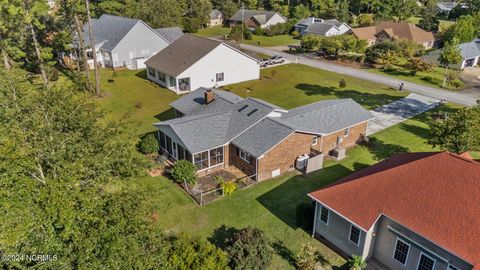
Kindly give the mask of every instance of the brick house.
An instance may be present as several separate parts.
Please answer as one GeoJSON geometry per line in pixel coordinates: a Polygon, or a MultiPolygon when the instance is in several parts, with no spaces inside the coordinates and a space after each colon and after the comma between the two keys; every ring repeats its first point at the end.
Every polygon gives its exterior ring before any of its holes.
{"type": "Polygon", "coordinates": [[[184,96],[170,105],[175,109],[177,118],[153,124],[157,129],[162,153],[168,154],[174,160],[186,159],[191,161],[197,166],[199,175],[230,166],[234,166],[248,175],[254,175],[258,182],[294,169],[297,157],[304,155],[311,157],[321,154],[326,156],[333,150],[344,149],[354,145],[366,135],[368,121],[373,118],[371,114],[351,99],[326,100],[287,110],[255,98],[242,98],[227,91],[202,89],[184,96]]]}
{"type": "Polygon", "coordinates": [[[315,213],[313,231],[314,236],[347,257],[353,254],[364,256],[371,269],[401,270],[405,269],[420,270],[480,270],[480,247],[478,243],[480,232],[480,162],[474,160],[468,155],[458,155],[447,152],[428,152],[426,153],[408,153],[398,154],[376,164],[356,172],[328,186],[309,194],[315,204],[315,213]]]}

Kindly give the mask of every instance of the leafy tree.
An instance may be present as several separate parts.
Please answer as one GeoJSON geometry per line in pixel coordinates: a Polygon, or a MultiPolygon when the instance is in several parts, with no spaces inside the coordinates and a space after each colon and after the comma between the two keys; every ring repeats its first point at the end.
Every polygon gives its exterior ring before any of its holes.
{"type": "Polygon", "coordinates": [[[434,32],[438,31],[439,27],[439,21],[437,15],[437,8],[436,6],[437,0],[428,0],[425,5],[422,9],[421,14],[421,19],[419,22],[418,26],[423,29],[427,31],[432,31],[434,32]]]}
{"type": "Polygon", "coordinates": [[[186,3],[182,0],[179,1],[175,0],[164,0],[160,1],[156,0],[139,0],[137,18],[142,20],[146,23],[153,28],[169,27],[182,25],[182,19],[184,15],[186,3]]]}
{"type": "Polygon", "coordinates": [[[434,147],[438,147],[443,150],[447,150],[451,152],[459,154],[468,151],[476,151],[480,150],[480,134],[478,131],[480,127],[480,107],[478,106],[471,108],[465,108],[449,115],[444,120],[435,120],[430,127],[430,137],[427,142],[434,147]]]}
{"type": "Polygon", "coordinates": [[[370,26],[374,24],[374,15],[372,14],[361,14],[357,16],[357,22],[358,26],[362,27],[365,26],[370,26]]]}
{"type": "Polygon", "coordinates": [[[228,19],[229,18],[234,15],[238,8],[237,4],[231,0],[224,0],[226,1],[222,1],[221,5],[215,6],[218,9],[223,13],[224,18],[228,19]]]}
{"type": "Polygon", "coordinates": [[[252,34],[249,29],[244,24],[240,25],[237,25],[231,28],[229,35],[229,38],[235,40],[237,44],[241,43],[242,39],[249,40],[253,39],[252,38],[252,34]],[[243,37],[242,34],[242,26],[243,28],[243,37]]]}
{"type": "Polygon", "coordinates": [[[454,39],[453,42],[447,42],[443,48],[438,60],[441,64],[445,66],[445,73],[444,78],[443,85],[444,87],[447,79],[447,74],[449,66],[453,64],[457,64],[461,62],[462,58],[460,50],[457,45],[458,43],[456,39],[454,39]]]}
{"type": "Polygon", "coordinates": [[[320,39],[318,36],[309,34],[301,37],[301,47],[307,51],[309,51],[318,50],[320,43],[320,39]]]}
{"type": "Polygon", "coordinates": [[[298,20],[309,17],[311,14],[311,12],[309,8],[302,4],[298,4],[297,6],[296,4],[292,11],[292,17],[298,20]]]}
{"type": "Polygon", "coordinates": [[[140,142],[140,150],[145,154],[150,154],[157,153],[159,149],[159,144],[154,134],[148,134],[143,137],[142,138],[140,142]]]}
{"type": "Polygon", "coordinates": [[[478,27],[475,23],[475,18],[469,15],[465,15],[467,16],[462,16],[458,19],[457,23],[453,24],[447,28],[444,34],[444,42],[451,42],[455,39],[459,43],[469,42],[476,38],[478,27]]]}
{"type": "Polygon", "coordinates": [[[401,52],[401,49],[398,43],[393,41],[384,41],[374,45],[370,47],[366,50],[366,60],[371,63],[382,63],[387,65],[392,64],[397,61],[394,54],[397,54],[397,52],[401,52]]]}
{"type": "Polygon", "coordinates": [[[180,183],[184,182],[188,184],[194,185],[196,182],[197,178],[196,174],[196,170],[197,170],[195,166],[192,162],[185,160],[181,160],[177,161],[169,171],[169,172],[171,176],[176,182],[180,183]]]}
{"type": "Polygon", "coordinates": [[[432,64],[425,61],[421,58],[410,58],[409,62],[408,67],[411,71],[411,74],[415,76],[417,72],[423,72],[428,71],[432,69],[432,64]]]}
{"type": "Polygon", "coordinates": [[[230,259],[230,265],[233,269],[258,270],[267,269],[271,262],[273,254],[273,251],[269,241],[261,230],[251,227],[247,227],[234,234],[232,238],[229,242],[229,246],[227,249],[230,259]]]}
{"type": "Polygon", "coordinates": [[[209,21],[209,16],[212,6],[210,0],[186,0],[187,5],[186,8],[186,12],[183,18],[183,26],[185,31],[193,33],[197,32],[201,28],[206,25],[209,21]]]}
{"type": "Polygon", "coordinates": [[[295,263],[297,267],[297,269],[302,270],[315,270],[316,268],[317,263],[318,251],[309,241],[305,241],[302,245],[300,251],[296,254],[295,259],[295,263]]]}

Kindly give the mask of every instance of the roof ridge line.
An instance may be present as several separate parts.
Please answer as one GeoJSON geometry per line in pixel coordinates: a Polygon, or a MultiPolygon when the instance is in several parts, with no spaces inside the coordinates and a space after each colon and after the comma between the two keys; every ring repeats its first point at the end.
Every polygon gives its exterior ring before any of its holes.
{"type": "MultiPolygon", "coordinates": [[[[338,104],[341,103],[345,102],[349,100],[353,100],[350,98],[347,98],[343,99],[335,99],[339,101],[338,103],[327,105],[321,108],[327,108],[338,104]]],[[[300,106],[292,109],[292,110],[304,107],[315,104],[316,103],[322,102],[327,100],[321,100],[323,101],[319,101],[312,103],[300,106]]],[[[303,113],[312,111],[318,108],[313,108],[306,111],[302,112],[303,113]]],[[[283,117],[281,117],[285,119],[288,118],[292,117],[295,115],[290,116],[283,117]]],[[[289,112],[291,111],[290,109],[289,112]]],[[[296,115],[298,114],[294,114],[296,115]]]]}

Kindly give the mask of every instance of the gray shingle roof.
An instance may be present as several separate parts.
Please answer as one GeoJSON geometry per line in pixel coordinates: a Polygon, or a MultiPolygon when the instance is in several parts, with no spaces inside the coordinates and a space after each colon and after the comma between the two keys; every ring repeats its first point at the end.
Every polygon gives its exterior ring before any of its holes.
{"type": "Polygon", "coordinates": [[[309,33],[321,35],[326,35],[327,32],[331,29],[335,27],[336,26],[332,24],[316,23],[312,23],[314,24],[310,24],[305,30],[306,33],[309,33]]]}
{"type": "MultiPolygon", "coordinates": [[[[97,44],[104,42],[106,42],[100,47],[104,50],[111,51],[124,37],[140,20],[136,19],[129,18],[104,14],[101,17],[92,21],[92,27],[94,32],[95,42],[97,44]]],[[[85,41],[85,44],[90,44],[90,41],[88,28],[88,24],[85,24],[83,33],[83,37],[85,41]]]]}
{"type": "Polygon", "coordinates": [[[277,121],[297,130],[300,131],[322,134],[328,134],[374,118],[371,114],[357,103],[351,99],[339,99],[337,100],[329,100],[321,101],[292,109],[290,110],[279,119],[277,121]]]}
{"type": "Polygon", "coordinates": [[[222,44],[222,42],[206,38],[196,36],[188,34],[184,34],[168,46],[144,62],[147,66],[152,67],[174,77],[178,76],[184,71],[211,51],[222,44]]]}
{"type": "MultiPolygon", "coordinates": [[[[245,21],[249,19],[254,16],[263,15],[265,15],[265,22],[269,20],[270,20],[271,17],[277,13],[272,11],[254,10],[249,10],[245,9],[244,12],[244,19],[245,21]]],[[[240,9],[232,16],[231,16],[229,20],[232,21],[242,22],[242,10],[240,9]]]]}
{"type": "Polygon", "coordinates": [[[262,100],[250,98],[242,99],[235,95],[224,91],[214,90],[217,96],[215,101],[207,105],[203,104],[203,91],[196,91],[183,97],[171,105],[175,108],[186,108],[191,105],[195,108],[187,116],[154,124],[160,129],[167,126],[173,130],[187,149],[192,153],[196,153],[217,147],[231,142],[258,158],[292,133],[296,131],[318,134],[328,134],[374,118],[371,114],[351,99],[331,100],[322,101],[296,108],[288,111],[262,100]],[[282,113],[282,117],[272,117],[272,112],[282,113]],[[212,109],[205,109],[212,105],[212,109]]]}
{"type": "Polygon", "coordinates": [[[476,39],[470,42],[459,44],[458,46],[461,51],[461,52],[463,59],[467,59],[472,58],[479,56],[480,56],[480,39],[476,39]]]}
{"type": "Polygon", "coordinates": [[[232,141],[233,144],[241,148],[256,157],[258,157],[265,153],[283,140],[295,131],[295,130],[269,118],[266,118],[261,121],[243,133],[232,141]]]}
{"type": "Polygon", "coordinates": [[[221,17],[222,13],[221,11],[216,9],[212,9],[210,12],[209,17],[210,15],[210,19],[219,19],[221,17]]]}
{"type": "Polygon", "coordinates": [[[162,37],[168,41],[168,43],[171,43],[180,37],[184,35],[184,34],[180,28],[178,27],[169,27],[165,28],[161,28],[157,29],[154,30],[162,36],[162,37]]]}
{"type": "Polygon", "coordinates": [[[232,105],[242,101],[244,99],[230,92],[226,91],[216,90],[215,89],[211,90],[215,93],[215,100],[206,106],[204,98],[204,92],[208,89],[200,88],[187,95],[184,96],[170,104],[170,106],[186,115],[208,114],[211,113],[226,112],[232,110],[232,105]]]}

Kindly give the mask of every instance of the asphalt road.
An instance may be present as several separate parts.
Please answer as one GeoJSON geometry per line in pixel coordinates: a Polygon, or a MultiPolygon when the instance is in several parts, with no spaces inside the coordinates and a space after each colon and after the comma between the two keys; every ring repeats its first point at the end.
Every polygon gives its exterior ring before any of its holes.
{"type": "MultiPolygon", "coordinates": [[[[358,69],[344,66],[321,60],[314,60],[301,55],[291,55],[291,54],[263,47],[241,44],[241,48],[252,52],[265,54],[268,55],[280,55],[295,64],[295,62],[317,68],[366,80],[386,85],[394,88],[398,88],[401,81],[397,79],[386,76],[375,74],[358,69]]],[[[467,106],[471,106],[476,105],[477,99],[480,99],[480,97],[472,93],[468,93],[454,92],[432,87],[420,85],[410,82],[405,82],[404,90],[441,100],[443,99],[447,101],[467,106]]]]}

